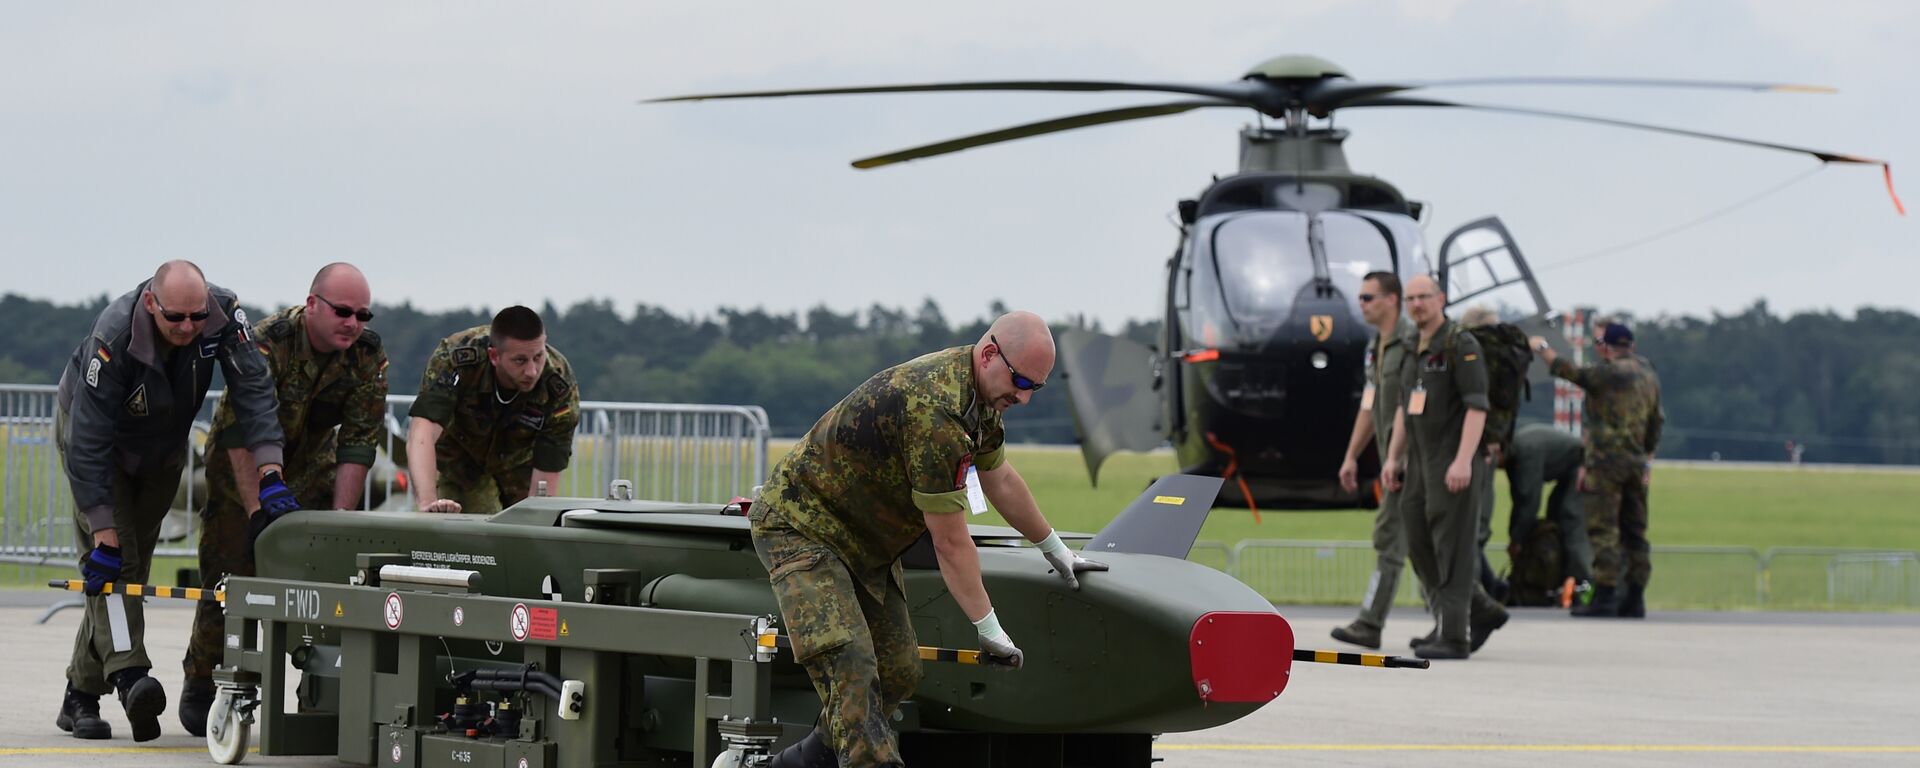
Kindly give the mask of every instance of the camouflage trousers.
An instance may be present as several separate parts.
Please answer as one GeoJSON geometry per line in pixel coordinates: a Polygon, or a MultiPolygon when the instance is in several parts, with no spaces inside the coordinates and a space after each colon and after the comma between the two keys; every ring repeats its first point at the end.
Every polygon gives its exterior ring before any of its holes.
{"type": "Polygon", "coordinates": [[[1588,537],[1592,550],[1592,580],[1597,586],[1646,586],[1651,576],[1650,542],[1647,537],[1649,519],[1647,487],[1639,471],[1599,470],[1589,468],[1586,477],[1585,514],[1588,537]]]}
{"type": "Polygon", "coordinates": [[[467,514],[494,514],[527,498],[530,494],[530,486],[533,467],[531,463],[500,470],[489,470],[466,458],[444,454],[438,456],[438,489],[440,497],[457,501],[461,506],[461,512],[467,514]]]}
{"type": "Polygon", "coordinates": [[[916,639],[905,598],[896,580],[889,580],[885,595],[876,598],[859,587],[847,565],[830,550],[789,527],[776,510],[753,522],[752,536],[757,554],[767,569],[795,656],[807,671],[822,703],[822,724],[841,766],[862,767],[902,762],[890,718],[899,704],[912,694],[922,676],[916,639]]]}
{"type": "MultiPolygon", "coordinates": [[[[202,521],[198,550],[201,587],[212,589],[228,575],[254,576],[255,572],[247,552],[248,516],[238,497],[230,463],[220,459],[210,459],[207,466],[209,497],[201,513],[202,521]]],[[[182,664],[187,679],[210,679],[214,667],[222,662],[224,651],[224,610],[217,602],[201,601],[196,604],[192,633],[182,664]]],[[[332,509],[335,468],[331,462],[322,464],[293,457],[289,462],[287,480],[303,509],[332,509]]]]}

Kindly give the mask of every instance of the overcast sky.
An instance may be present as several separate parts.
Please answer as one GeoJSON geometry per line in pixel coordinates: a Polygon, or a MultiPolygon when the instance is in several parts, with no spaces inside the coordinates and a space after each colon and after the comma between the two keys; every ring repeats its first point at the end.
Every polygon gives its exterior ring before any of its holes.
{"type": "MultiPolygon", "coordinates": [[[[916,304],[931,295],[956,319],[977,316],[994,297],[1051,317],[1082,312],[1108,322],[1155,315],[1175,202],[1235,168],[1236,132],[1254,113],[1214,110],[1032,139],[873,171],[850,170],[855,157],[1047,117],[1165,98],[1151,94],[935,94],[638,106],[637,100],[689,92],[1000,78],[1229,80],[1271,55],[1312,52],[1364,79],[1595,75],[1807,82],[1839,87],[1838,96],[1513,87],[1428,91],[1434,97],[1581,111],[1891,159],[1910,204],[1920,204],[1920,3],[1625,1],[1600,2],[1277,2],[663,3],[56,3],[2,2],[0,6],[0,290],[68,302],[129,289],[164,258],[187,257],[253,304],[295,303],[322,262],[353,260],[373,278],[376,300],[439,308],[604,298],[705,314],[722,305],[794,310],[916,304]]],[[[1430,248],[1456,224],[1498,213],[1540,270],[1552,302],[1692,315],[1739,308],[1763,297],[1777,309],[1892,307],[1920,312],[1920,218],[1896,216],[1877,168],[1832,166],[1737,212],[1617,256],[1553,265],[1698,218],[1817,166],[1805,157],[1556,121],[1436,111],[1341,112],[1352,164],[1431,204],[1430,248]]]]}

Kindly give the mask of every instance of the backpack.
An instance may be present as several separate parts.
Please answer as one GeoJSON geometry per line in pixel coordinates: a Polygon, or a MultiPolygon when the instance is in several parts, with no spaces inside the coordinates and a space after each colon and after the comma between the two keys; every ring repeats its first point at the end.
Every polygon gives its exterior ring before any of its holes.
{"type": "Polygon", "coordinates": [[[1525,331],[1510,322],[1467,329],[1481,345],[1487,373],[1489,408],[1482,440],[1483,445],[1509,445],[1514,432],[1516,419],[1523,400],[1531,400],[1531,389],[1527,381],[1527,371],[1534,358],[1525,331]]]}
{"type": "Polygon", "coordinates": [[[1551,518],[1538,519],[1513,561],[1508,576],[1509,588],[1506,604],[1516,606],[1556,606],[1560,604],[1559,594],[1564,582],[1561,547],[1557,526],[1551,518]]]}

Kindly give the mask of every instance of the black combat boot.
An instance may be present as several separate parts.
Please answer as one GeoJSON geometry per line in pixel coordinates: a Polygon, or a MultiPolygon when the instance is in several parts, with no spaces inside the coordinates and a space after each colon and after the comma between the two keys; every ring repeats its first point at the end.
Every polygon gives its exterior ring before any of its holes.
{"type": "Polygon", "coordinates": [[[1364,624],[1359,621],[1355,621],[1346,626],[1333,629],[1330,634],[1336,640],[1371,649],[1378,649],[1381,644],[1381,630],[1364,624]]]}
{"type": "Polygon", "coordinates": [[[148,668],[125,668],[108,676],[113,683],[133,730],[134,741],[141,742],[157,739],[160,734],[159,716],[165,712],[166,696],[160,683],[148,675],[148,668]]]}
{"type": "Polygon", "coordinates": [[[1645,593],[1646,585],[1630,584],[1624,596],[1620,602],[1618,615],[1627,618],[1645,618],[1646,614],[1645,601],[1645,593]]]}
{"type": "Polygon", "coordinates": [[[1475,614],[1470,620],[1470,650],[1477,653],[1492,633],[1509,622],[1510,613],[1496,603],[1475,614]]]}
{"type": "Polygon", "coordinates": [[[1438,638],[1438,624],[1425,635],[1411,639],[1409,643],[1410,648],[1417,649],[1425,645],[1435,642],[1438,638]]]}
{"type": "Polygon", "coordinates": [[[1471,651],[1468,641],[1449,641],[1437,638],[1430,642],[1424,643],[1413,650],[1416,657],[1424,659],[1454,659],[1463,660],[1469,658],[1471,651]]]}
{"type": "Polygon", "coordinates": [[[187,677],[183,683],[178,710],[178,716],[181,724],[186,731],[195,737],[204,737],[208,715],[216,694],[216,686],[211,678],[201,678],[187,677]]]}
{"type": "Polygon", "coordinates": [[[823,731],[817,728],[805,737],[778,754],[770,764],[770,768],[835,768],[838,764],[838,760],[827,740],[823,731]]]}
{"type": "Polygon", "coordinates": [[[56,726],[65,731],[71,732],[75,738],[94,740],[111,738],[111,727],[99,715],[99,696],[78,691],[68,682],[60,712],[56,719],[56,726]]]}
{"type": "Polygon", "coordinates": [[[1592,591],[1578,595],[1575,603],[1570,609],[1570,615],[1578,617],[1616,617],[1620,615],[1620,600],[1613,585],[1595,585],[1592,591]]]}

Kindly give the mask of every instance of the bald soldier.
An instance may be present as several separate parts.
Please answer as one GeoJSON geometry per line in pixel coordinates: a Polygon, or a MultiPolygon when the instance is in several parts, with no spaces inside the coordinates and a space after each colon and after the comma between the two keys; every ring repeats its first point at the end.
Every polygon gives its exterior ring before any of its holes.
{"type": "Polygon", "coordinates": [[[922,675],[898,558],[924,534],[930,537],[945,586],[976,628],[984,661],[1013,669],[1023,664],[1022,653],[998,620],[983,583],[967,517],[994,508],[1040,550],[1060,578],[1077,590],[1079,572],[1107,569],[1070,551],[1041,513],[1025,481],[1004,458],[1002,411],[1027,402],[1042,387],[1056,360],[1053,339],[1044,322],[1033,313],[1015,312],[998,318],[977,343],[934,352],[878,372],[836,404],[774,468],[750,509],[751,537],[769,576],[797,660],[806,668],[822,703],[822,726],[775,758],[774,766],[885,766],[902,764],[890,719],[899,703],[911,695],[922,675]]]}
{"type": "MultiPolygon", "coordinates": [[[[286,484],[302,508],[360,509],[366,477],[384,432],[387,358],[378,335],[366,328],[373,317],[369,285],[361,271],[349,263],[333,263],[322,268],[312,279],[305,302],[262,318],[251,331],[273,377],[278,404],[278,421],[285,436],[286,484]]],[[[229,574],[254,575],[253,542],[278,517],[257,501],[254,460],[243,446],[235,395],[228,393],[216,405],[206,466],[208,490],[199,545],[200,570],[204,587],[212,588],[229,574]]],[[[194,627],[183,665],[185,674],[178,715],[183,727],[194,736],[204,736],[207,714],[216,693],[211,673],[224,654],[224,612],[218,602],[197,602],[194,627]]]]}
{"type": "Polygon", "coordinates": [[[497,312],[491,324],[458,332],[444,339],[431,355],[417,399],[411,407],[407,451],[415,499],[421,511],[490,514],[517,503],[543,484],[551,494],[570,460],[574,430],[579,420],[579,395],[567,360],[548,343],[541,317],[530,308],[515,305],[497,312]]]}
{"type": "Polygon", "coordinates": [[[1416,327],[1415,346],[1401,373],[1403,387],[1383,476],[1388,487],[1402,492],[1401,508],[1413,569],[1430,592],[1437,622],[1434,633],[1414,647],[1417,657],[1432,659],[1465,659],[1508,619],[1506,611],[1486,595],[1477,580],[1477,511],[1472,490],[1486,485],[1481,476],[1490,471],[1481,448],[1488,404],[1486,368],[1479,343],[1473,335],[1444,316],[1446,298],[1435,279],[1422,275],[1409,280],[1404,291],[1409,314],[1416,327]]]}
{"type": "Polygon", "coordinates": [[[75,503],[75,525],[87,595],[67,675],[67,690],[55,725],[81,739],[110,739],[112,729],[99,715],[99,696],[116,690],[137,742],[157,739],[167,699],[160,683],[148,675],[151,664],[144,646],[142,600],[102,594],[105,583],[147,583],[161,523],[170,508],[186,462],[189,431],[209,389],[216,365],[222,370],[235,415],[233,444],[248,454],[259,504],[276,515],[299,507],[281,476],[283,433],[277,420],[273,382],[234,293],[207,283],[200,269],[188,261],[163,263],[152,278],[109,304],[68,363],[59,384],[55,431],[75,503]]]}

